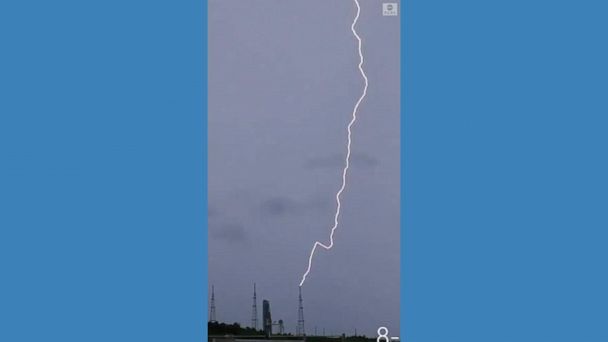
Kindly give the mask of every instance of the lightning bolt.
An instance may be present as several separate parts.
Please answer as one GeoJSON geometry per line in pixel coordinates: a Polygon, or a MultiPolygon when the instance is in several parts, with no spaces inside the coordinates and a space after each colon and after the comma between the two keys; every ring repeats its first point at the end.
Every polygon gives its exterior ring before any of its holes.
{"type": "Polygon", "coordinates": [[[348,136],[347,145],[347,151],[345,161],[345,165],[342,174],[342,183],[340,188],[336,194],[336,200],[337,206],[334,218],[334,224],[331,229],[330,236],[330,243],[326,245],[318,241],[315,242],[310,253],[307,270],[303,275],[299,286],[302,286],[311,270],[313,257],[318,246],[328,250],[333,247],[334,243],[333,235],[339,224],[339,220],[341,207],[341,196],[346,186],[346,179],[350,164],[352,134],[351,129],[357,119],[357,112],[361,103],[367,94],[368,83],[368,79],[362,67],[364,62],[364,58],[362,52],[362,40],[355,29],[357,23],[359,18],[361,9],[358,0],[353,0],[357,8],[357,12],[351,25],[351,30],[358,43],[358,52],[360,60],[358,68],[364,81],[364,87],[361,95],[354,106],[352,114],[352,118],[347,127],[348,136]]]}

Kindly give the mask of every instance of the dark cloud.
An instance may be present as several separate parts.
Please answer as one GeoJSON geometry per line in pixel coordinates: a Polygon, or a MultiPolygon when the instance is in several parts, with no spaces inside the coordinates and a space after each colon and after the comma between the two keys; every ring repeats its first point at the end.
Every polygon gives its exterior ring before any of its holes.
{"type": "Polygon", "coordinates": [[[284,197],[274,197],[266,200],[261,203],[260,210],[263,216],[272,217],[284,216],[286,215],[295,214],[301,211],[302,205],[291,199],[284,197]]]}
{"type": "MultiPolygon", "coordinates": [[[[306,163],[305,166],[310,169],[327,168],[338,168],[344,166],[345,159],[345,155],[339,154],[335,154],[326,156],[309,159],[306,163]]],[[[351,156],[351,165],[355,167],[367,167],[372,168],[378,165],[379,161],[375,158],[369,155],[361,153],[352,153],[351,156]]]]}
{"type": "Polygon", "coordinates": [[[218,225],[210,225],[209,228],[210,236],[217,240],[222,240],[227,242],[234,243],[244,242],[248,240],[248,236],[243,226],[243,225],[235,223],[225,223],[218,225]]]}
{"type": "Polygon", "coordinates": [[[272,219],[277,218],[296,215],[301,216],[324,214],[328,214],[333,210],[335,206],[332,198],[311,196],[309,199],[297,201],[286,197],[277,196],[269,198],[260,203],[259,210],[262,218],[272,219]]]}

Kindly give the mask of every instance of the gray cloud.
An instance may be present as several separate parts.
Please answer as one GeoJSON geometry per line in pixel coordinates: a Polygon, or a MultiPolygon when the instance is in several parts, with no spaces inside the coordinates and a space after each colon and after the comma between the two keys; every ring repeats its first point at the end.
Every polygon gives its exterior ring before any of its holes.
{"type": "MultiPolygon", "coordinates": [[[[218,317],[221,321],[248,324],[251,318],[251,282],[257,282],[260,297],[271,301],[273,316],[285,320],[287,332],[296,332],[298,285],[314,240],[327,241],[336,208],[335,193],[340,184],[345,151],[346,125],[363,85],[357,66],[356,40],[350,29],[356,8],[352,2],[315,0],[303,1],[260,0],[243,2],[213,0],[209,12],[208,196],[211,207],[209,222],[209,282],[215,284],[218,303],[218,317]]],[[[309,334],[317,326],[330,334],[352,333],[355,326],[359,332],[374,337],[379,324],[387,326],[394,337],[399,335],[399,205],[394,203],[399,194],[399,173],[399,21],[382,16],[377,3],[363,1],[361,5],[360,33],[364,40],[365,67],[370,79],[369,94],[361,104],[360,117],[353,133],[352,171],[348,190],[344,194],[340,226],[336,234],[336,250],[319,254],[303,295],[309,334]]]]}
{"type": "Polygon", "coordinates": [[[244,242],[248,240],[248,235],[243,226],[243,225],[236,223],[225,223],[217,225],[215,224],[209,226],[210,236],[216,240],[220,240],[232,243],[240,243],[244,242]]]}
{"type": "Polygon", "coordinates": [[[208,213],[208,218],[214,218],[219,216],[220,214],[218,210],[214,207],[210,205],[209,204],[207,215],[208,213]]]}
{"type": "Polygon", "coordinates": [[[268,217],[275,217],[282,216],[300,213],[303,206],[302,204],[288,198],[284,197],[273,197],[265,200],[261,203],[260,210],[263,216],[268,217]]]}
{"type": "Polygon", "coordinates": [[[299,215],[300,216],[306,216],[312,214],[317,214],[322,213],[327,214],[335,207],[331,197],[311,197],[305,200],[296,200],[286,197],[277,196],[266,199],[259,206],[259,211],[262,217],[270,219],[282,217],[299,215]]]}
{"type": "MultiPolygon", "coordinates": [[[[335,154],[326,156],[309,159],[305,164],[306,167],[310,169],[329,168],[341,168],[344,164],[344,160],[345,156],[342,154],[335,154]]],[[[365,167],[372,168],[378,165],[379,163],[378,159],[367,154],[361,153],[353,153],[351,156],[351,165],[358,167],[365,167]]]]}

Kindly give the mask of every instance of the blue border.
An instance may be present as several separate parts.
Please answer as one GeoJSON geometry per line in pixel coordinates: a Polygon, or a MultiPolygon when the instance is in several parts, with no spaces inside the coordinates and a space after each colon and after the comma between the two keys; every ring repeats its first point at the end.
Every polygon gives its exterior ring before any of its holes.
{"type": "Polygon", "coordinates": [[[415,1],[404,2],[402,86],[402,171],[402,337],[409,342],[465,342],[608,341],[608,274],[606,270],[608,231],[608,161],[605,150],[608,145],[608,47],[606,43],[608,3],[604,1],[415,1]]]}
{"type": "Polygon", "coordinates": [[[176,1],[146,0],[68,1],[0,1],[0,203],[0,341],[128,341],[203,342],[206,332],[206,112],[206,2],[199,0],[176,1]]]}
{"type": "Polygon", "coordinates": [[[401,188],[400,195],[400,204],[401,208],[400,219],[401,228],[400,241],[400,283],[401,287],[400,296],[400,334],[402,339],[406,337],[407,325],[406,294],[406,256],[405,252],[406,240],[406,220],[407,210],[406,199],[407,187],[405,174],[406,174],[406,144],[407,112],[408,98],[407,93],[408,87],[406,82],[407,78],[407,45],[408,39],[407,35],[409,31],[407,26],[410,21],[408,17],[410,12],[409,1],[403,1],[399,3],[401,7],[400,26],[400,56],[401,60],[400,73],[400,108],[401,112],[400,131],[400,149],[401,153],[400,158],[400,163],[401,177],[400,184],[401,188]]]}

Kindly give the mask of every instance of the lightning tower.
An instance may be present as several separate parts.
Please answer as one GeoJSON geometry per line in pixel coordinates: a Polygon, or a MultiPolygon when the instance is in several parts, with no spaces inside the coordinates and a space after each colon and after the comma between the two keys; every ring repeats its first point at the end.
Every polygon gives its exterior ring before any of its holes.
{"type": "Polygon", "coordinates": [[[251,326],[255,329],[257,330],[258,326],[257,313],[257,301],[256,288],[256,284],[254,283],[253,301],[252,310],[252,317],[251,326]]]}
{"type": "Polygon", "coordinates": [[[209,321],[212,322],[217,322],[216,317],[215,296],[214,298],[214,287],[212,284],[212,290],[210,304],[210,308],[209,321]]]}
{"type": "Polygon", "coordinates": [[[299,300],[298,317],[298,321],[296,335],[299,336],[305,336],[304,314],[303,311],[303,303],[301,289],[301,285],[299,288],[299,300]]]}

